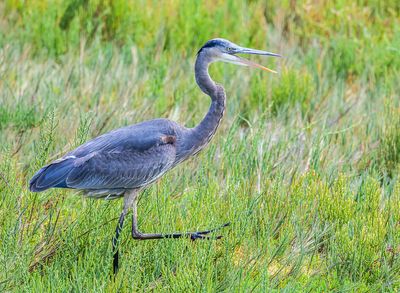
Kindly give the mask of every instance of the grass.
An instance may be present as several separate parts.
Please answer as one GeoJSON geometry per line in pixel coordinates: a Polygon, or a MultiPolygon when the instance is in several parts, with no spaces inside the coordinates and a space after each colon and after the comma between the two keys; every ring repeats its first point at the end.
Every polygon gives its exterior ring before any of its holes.
{"type": "Polygon", "coordinates": [[[394,292],[400,289],[400,231],[399,131],[400,7],[397,1],[358,1],[351,4],[345,1],[285,1],[278,3],[259,1],[171,1],[158,3],[150,1],[22,1],[8,0],[0,4],[0,278],[0,290],[8,292],[79,291],[227,291],[273,291],[394,292]],[[156,117],[167,117],[188,126],[197,124],[208,109],[209,99],[198,90],[194,82],[193,67],[196,51],[206,40],[218,35],[242,45],[281,53],[285,58],[278,60],[254,58],[263,64],[279,71],[278,75],[217,63],[210,68],[212,77],[225,86],[228,97],[226,115],[215,138],[201,154],[173,170],[142,194],[139,204],[139,225],[143,232],[185,231],[212,228],[231,220],[232,225],[221,232],[224,236],[220,241],[133,241],[129,234],[129,220],[122,233],[121,250],[121,270],[114,281],[111,277],[111,240],[122,205],[122,201],[97,201],[86,199],[76,192],[57,189],[38,194],[29,193],[27,182],[38,168],[91,138],[112,129],[156,117]]]}

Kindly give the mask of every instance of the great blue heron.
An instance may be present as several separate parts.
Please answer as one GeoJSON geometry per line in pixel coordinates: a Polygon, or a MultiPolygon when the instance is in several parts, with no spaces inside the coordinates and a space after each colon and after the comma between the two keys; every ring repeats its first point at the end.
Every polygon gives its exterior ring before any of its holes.
{"type": "Polygon", "coordinates": [[[268,52],[241,47],[227,40],[218,38],[207,41],[198,52],[195,64],[195,75],[196,81],[201,90],[211,98],[211,105],[203,120],[195,128],[187,128],[167,119],[156,119],[117,129],[102,135],[91,140],[39,170],[30,181],[30,191],[38,192],[53,188],[68,188],[82,190],[90,197],[110,199],[124,197],[123,209],[112,241],[114,254],[114,274],[118,268],[118,252],[116,248],[125,217],[131,207],[133,211],[132,220],[132,237],[139,240],[188,237],[193,240],[209,238],[205,236],[217,229],[203,231],[165,234],[159,233],[144,234],[138,230],[137,219],[137,206],[138,196],[141,190],[148,186],[178,164],[193,156],[206,146],[216,132],[224,113],[226,98],[224,88],[213,81],[209,76],[208,69],[210,62],[223,61],[235,64],[256,67],[272,72],[275,71],[235,55],[241,53],[280,57],[280,55],[268,52]]]}

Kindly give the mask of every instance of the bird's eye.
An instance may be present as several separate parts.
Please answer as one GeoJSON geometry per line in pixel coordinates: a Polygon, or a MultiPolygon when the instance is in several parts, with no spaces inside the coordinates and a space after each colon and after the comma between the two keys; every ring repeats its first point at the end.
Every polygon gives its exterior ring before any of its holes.
{"type": "Polygon", "coordinates": [[[234,51],[233,50],[233,48],[231,47],[229,47],[226,49],[230,52],[234,51]]]}

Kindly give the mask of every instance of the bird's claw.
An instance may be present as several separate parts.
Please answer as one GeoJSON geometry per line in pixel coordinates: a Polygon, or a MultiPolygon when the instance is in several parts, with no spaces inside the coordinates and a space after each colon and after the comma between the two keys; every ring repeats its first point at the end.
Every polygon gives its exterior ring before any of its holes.
{"type": "Polygon", "coordinates": [[[217,240],[222,238],[224,236],[220,235],[219,235],[215,237],[205,236],[211,233],[221,229],[230,225],[230,222],[228,222],[221,226],[213,229],[202,231],[201,231],[190,233],[190,238],[193,242],[194,241],[198,239],[210,239],[217,240]]]}

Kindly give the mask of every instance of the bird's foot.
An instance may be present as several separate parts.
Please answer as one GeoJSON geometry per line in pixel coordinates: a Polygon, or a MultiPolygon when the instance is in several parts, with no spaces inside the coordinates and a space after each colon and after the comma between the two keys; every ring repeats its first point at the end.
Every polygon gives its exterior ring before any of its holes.
{"type": "Polygon", "coordinates": [[[211,239],[215,240],[220,239],[224,236],[220,235],[213,237],[207,235],[230,225],[230,222],[228,222],[219,227],[213,229],[202,231],[200,231],[188,233],[190,235],[190,239],[193,241],[199,239],[211,239]]]}

